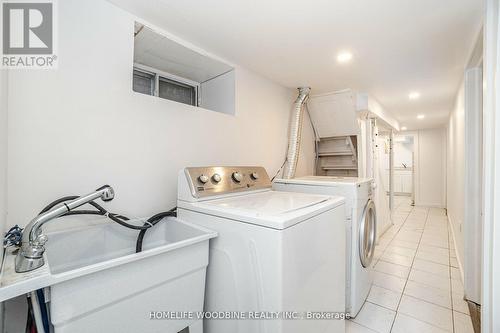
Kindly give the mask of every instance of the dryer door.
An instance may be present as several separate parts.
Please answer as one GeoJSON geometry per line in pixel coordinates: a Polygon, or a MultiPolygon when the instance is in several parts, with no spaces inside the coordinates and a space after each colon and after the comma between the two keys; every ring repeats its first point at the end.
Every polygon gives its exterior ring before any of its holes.
{"type": "Polygon", "coordinates": [[[376,243],[376,213],[375,206],[374,202],[370,199],[367,203],[364,209],[363,214],[360,221],[359,236],[359,254],[361,263],[364,268],[369,267],[373,259],[376,243]]]}

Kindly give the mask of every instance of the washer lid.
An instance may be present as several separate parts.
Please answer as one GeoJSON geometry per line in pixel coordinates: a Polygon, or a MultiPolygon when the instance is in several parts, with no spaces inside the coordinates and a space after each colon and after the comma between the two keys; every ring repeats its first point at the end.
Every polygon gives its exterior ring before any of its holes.
{"type": "Polygon", "coordinates": [[[374,179],[369,178],[343,177],[327,176],[307,176],[303,177],[289,179],[275,179],[274,183],[293,184],[311,185],[332,186],[350,186],[355,185],[372,182],[374,179]]]}
{"type": "Polygon", "coordinates": [[[343,204],[345,198],[292,192],[274,191],[261,192],[230,197],[193,203],[188,203],[179,201],[179,207],[244,222],[261,225],[267,227],[277,229],[284,229],[318,214],[343,204]]]}

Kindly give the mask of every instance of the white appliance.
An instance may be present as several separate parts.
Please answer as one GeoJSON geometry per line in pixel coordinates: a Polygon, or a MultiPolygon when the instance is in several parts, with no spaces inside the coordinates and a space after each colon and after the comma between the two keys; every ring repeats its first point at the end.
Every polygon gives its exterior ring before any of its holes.
{"type": "Polygon", "coordinates": [[[210,241],[210,258],[207,273],[205,308],[208,316],[213,316],[218,312],[224,312],[221,319],[204,319],[205,333],[265,333],[344,332],[345,327],[344,320],[307,320],[307,313],[343,313],[345,309],[345,202],[342,197],[273,191],[269,177],[263,167],[208,167],[204,168],[187,168],[179,173],[178,217],[187,221],[218,231],[218,238],[210,241]]]}
{"type": "Polygon", "coordinates": [[[372,179],[313,176],[299,178],[275,180],[273,186],[275,190],[328,195],[337,195],[345,197],[346,203],[347,226],[346,247],[347,256],[346,265],[346,310],[353,318],[359,312],[370,290],[373,280],[373,274],[371,265],[375,249],[376,231],[376,216],[375,207],[372,197],[372,179]]]}

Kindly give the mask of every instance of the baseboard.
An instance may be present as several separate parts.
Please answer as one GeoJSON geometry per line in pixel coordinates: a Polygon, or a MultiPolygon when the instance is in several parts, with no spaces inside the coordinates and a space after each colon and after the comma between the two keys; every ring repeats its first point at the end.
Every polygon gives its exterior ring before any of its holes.
{"type": "Polygon", "coordinates": [[[455,235],[454,230],[451,219],[449,215],[447,215],[447,218],[449,226],[450,227],[453,240],[455,256],[456,256],[460,272],[460,276],[462,281],[462,283],[465,287],[464,275],[464,271],[461,262],[459,254],[457,250],[456,238],[455,235]]]}

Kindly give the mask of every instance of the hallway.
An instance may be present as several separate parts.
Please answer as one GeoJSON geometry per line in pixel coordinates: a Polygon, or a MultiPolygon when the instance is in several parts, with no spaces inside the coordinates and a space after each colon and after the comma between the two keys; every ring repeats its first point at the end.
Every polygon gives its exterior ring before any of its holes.
{"type": "Polygon", "coordinates": [[[452,235],[449,230],[445,209],[412,207],[407,197],[396,197],[393,219],[394,224],[380,239],[373,264],[375,271],[374,284],[364,305],[357,317],[347,322],[346,331],[352,333],[389,333],[418,333],[435,332],[474,333],[467,304],[463,299],[464,292],[454,248],[452,235]]]}

